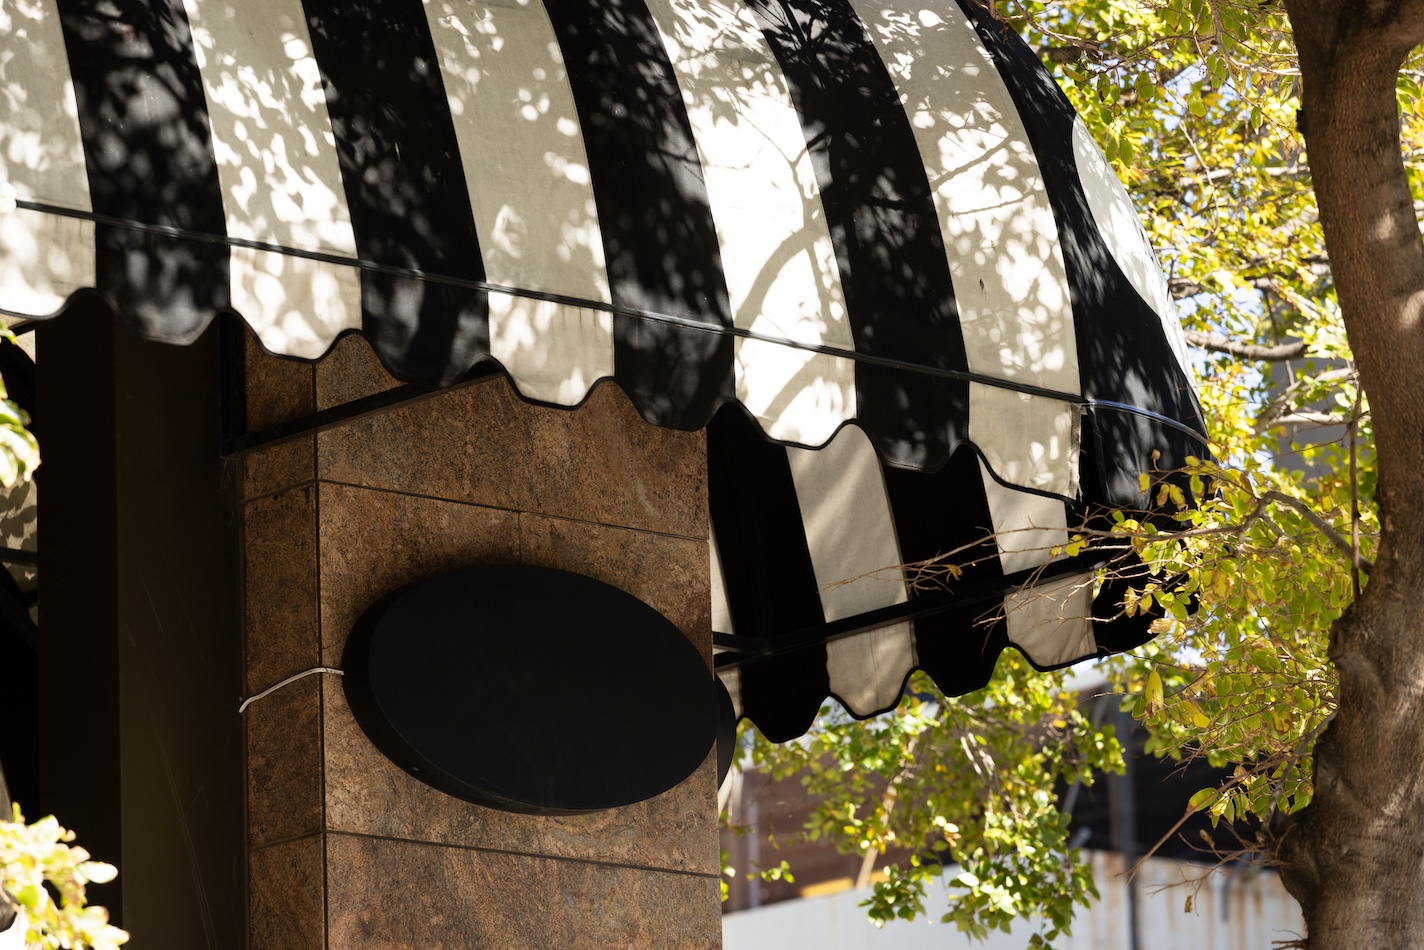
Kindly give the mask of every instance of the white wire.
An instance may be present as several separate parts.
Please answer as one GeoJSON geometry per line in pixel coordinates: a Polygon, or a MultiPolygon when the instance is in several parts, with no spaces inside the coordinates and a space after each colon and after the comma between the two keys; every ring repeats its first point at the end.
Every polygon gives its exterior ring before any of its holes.
{"type": "Polygon", "coordinates": [[[328,673],[340,676],[345,674],[343,670],[325,667],[316,667],[292,675],[261,692],[243,701],[240,705],[238,711],[240,716],[250,704],[293,682],[309,675],[321,673],[328,673]]]}

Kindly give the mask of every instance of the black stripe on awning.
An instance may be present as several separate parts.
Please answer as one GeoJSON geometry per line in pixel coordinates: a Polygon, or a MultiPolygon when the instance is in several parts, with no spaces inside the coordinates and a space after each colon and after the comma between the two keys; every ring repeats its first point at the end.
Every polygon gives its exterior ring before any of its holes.
{"type": "MultiPolygon", "coordinates": [[[[864,26],[847,0],[748,0],[783,68],[801,118],[839,258],[857,352],[908,361],[931,361],[940,368],[968,371],[948,264],[927,177],[898,94],[864,26]]],[[[943,458],[968,437],[968,381],[906,376],[891,367],[860,362],[856,374],[857,417],[876,434],[885,457],[911,466],[923,458],[943,458]]]]}
{"type": "MultiPolygon", "coordinates": [[[[193,58],[191,34],[181,6],[132,0],[56,0],[68,52],[93,212],[109,217],[217,235],[226,234],[201,81],[193,58]]],[[[95,230],[96,272],[92,279],[143,336],[186,342],[195,339],[216,312],[228,306],[228,248],[219,243],[194,243],[155,232],[100,225],[95,230]]],[[[62,82],[62,77],[36,77],[42,83],[62,82]]]]}
{"type": "MultiPolygon", "coordinates": [[[[1043,65],[1020,38],[973,0],[956,0],[992,55],[1021,114],[1043,171],[1060,232],[1060,241],[1076,311],[1095,314],[1093,319],[1074,322],[1084,397],[1140,407],[1170,418],[1182,420],[1201,417],[1192,381],[1185,375],[1164,334],[1143,331],[1159,318],[1126,277],[1106,244],[1089,205],[1071,143],[1078,117],[1057,84],[1042,82],[1043,65]]],[[[1152,468],[1151,449],[1145,456],[1122,448],[1143,445],[1136,430],[1143,424],[1130,413],[1106,411],[1093,414],[1101,444],[1115,447],[1106,489],[1128,493],[1138,473],[1152,468]]],[[[1176,461],[1201,449],[1181,432],[1164,430],[1153,448],[1176,461]]]]}
{"type": "MultiPolygon", "coordinates": [[[[732,323],[721,259],[697,152],[672,66],[644,0],[610,0],[596,4],[575,0],[549,0],[545,5],[562,49],[579,115],[596,193],[613,304],[685,317],[711,326],[730,327],[732,323]]],[[[657,424],[681,427],[685,419],[707,420],[720,404],[733,398],[732,340],[670,325],[615,318],[615,372],[646,418],[657,424]]]]}
{"type": "MultiPolygon", "coordinates": [[[[450,110],[421,0],[303,0],[316,61],[320,67],[360,258],[382,264],[483,282],[485,273],[450,110]]],[[[471,364],[489,352],[487,295],[479,289],[363,270],[361,283],[362,329],[399,377],[422,374],[426,367],[471,364]]]]}

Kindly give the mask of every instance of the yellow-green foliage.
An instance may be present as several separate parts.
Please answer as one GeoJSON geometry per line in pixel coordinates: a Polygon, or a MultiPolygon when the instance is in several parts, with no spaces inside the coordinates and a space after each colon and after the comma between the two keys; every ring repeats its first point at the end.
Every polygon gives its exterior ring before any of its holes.
{"type": "Polygon", "coordinates": [[[116,875],[114,866],[92,861],[84,849],[69,845],[75,835],[60,826],[53,816],[26,825],[17,805],[10,821],[0,820],[0,890],[21,913],[17,926],[25,927],[27,944],[46,950],[115,950],[129,939],[126,932],[109,924],[104,907],[86,905],[86,884],[110,882],[116,875]]]}

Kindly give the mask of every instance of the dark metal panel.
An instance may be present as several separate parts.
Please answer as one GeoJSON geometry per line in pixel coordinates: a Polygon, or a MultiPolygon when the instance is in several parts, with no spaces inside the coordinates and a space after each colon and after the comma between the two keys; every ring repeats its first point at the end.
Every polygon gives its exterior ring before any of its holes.
{"type": "MultiPolygon", "coordinates": [[[[46,541],[38,567],[46,579],[44,611],[46,633],[39,663],[40,699],[40,800],[23,806],[33,815],[54,814],[81,834],[84,845],[96,859],[123,865],[119,746],[118,580],[114,567],[118,559],[115,434],[117,412],[113,355],[116,332],[114,317],[91,297],[76,299],[64,319],[45,322],[37,331],[37,348],[45,353],[45,367],[37,373],[37,415],[50,419],[42,449],[43,463],[37,473],[40,494],[48,499],[44,507],[46,541]],[[74,749],[83,748],[83,770],[75,769],[74,749]]],[[[109,907],[122,926],[123,878],[93,888],[90,899],[109,907]]]]}
{"type": "Polygon", "coordinates": [[[118,437],[116,443],[117,573],[124,865],[126,926],[141,936],[140,945],[157,950],[240,950],[246,946],[243,730],[234,703],[243,690],[239,551],[233,466],[221,459],[220,328],[212,327],[194,344],[180,348],[120,334],[115,347],[118,437]]]}
{"type": "Polygon", "coordinates": [[[41,799],[32,814],[56,813],[96,858],[120,865],[117,883],[95,888],[92,896],[151,948],[237,950],[246,945],[241,724],[233,705],[242,688],[237,519],[220,446],[220,381],[217,332],[209,332],[189,347],[173,347],[117,332],[113,314],[91,296],[40,329],[39,412],[47,416],[40,481],[45,543],[39,566],[46,579],[40,664],[41,799]]]}

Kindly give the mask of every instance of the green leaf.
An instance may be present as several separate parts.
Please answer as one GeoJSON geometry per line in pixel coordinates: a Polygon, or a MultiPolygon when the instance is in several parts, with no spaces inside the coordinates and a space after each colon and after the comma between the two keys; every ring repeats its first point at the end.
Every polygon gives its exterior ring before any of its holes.
{"type": "Polygon", "coordinates": [[[1194,811],[1200,811],[1217,798],[1218,794],[1218,790],[1213,788],[1204,788],[1193,794],[1189,800],[1188,807],[1194,811]]]}
{"type": "Polygon", "coordinates": [[[1160,676],[1155,668],[1148,675],[1145,691],[1145,699],[1148,713],[1154,712],[1162,707],[1164,701],[1163,696],[1163,687],[1160,676]]]}

